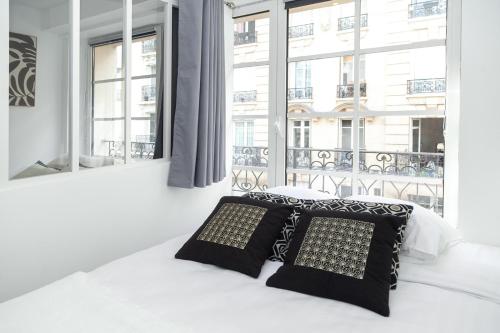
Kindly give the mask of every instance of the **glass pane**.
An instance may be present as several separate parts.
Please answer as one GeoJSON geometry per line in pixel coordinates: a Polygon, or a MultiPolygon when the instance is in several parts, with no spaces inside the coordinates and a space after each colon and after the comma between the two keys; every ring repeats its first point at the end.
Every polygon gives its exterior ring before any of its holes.
{"type": "MultiPolygon", "coordinates": [[[[9,179],[15,179],[54,174],[70,171],[70,152],[69,139],[71,135],[69,126],[70,112],[69,97],[70,71],[69,47],[71,43],[71,30],[67,24],[61,24],[69,21],[68,11],[60,11],[56,22],[46,19],[49,11],[56,6],[68,7],[70,1],[64,0],[46,3],[46,9],[42,9],[38,1],[9,0],[9,13],[4,13],[4,21],[9,14],[9,66],[10,70],[9,75],[9,156],[2,156],[3,160],[9,159],[9,179]]],[[[6,68],[7,64],[1,63],[6,68]]]]}
{"type": "Polygon", "coordinates": [[[301,170],[301,173],[311,173],[315,174],[325,172],[352,172],[352,129],[350,126],[352,120],[348,119],[328,118],[313,118],[307,121],[309,126],[305,128],[306,121],[302,121],[298,125],[296,120],[289,120],[288,130],[289,136],[287,154],[287,169],[292,170],[301,170]]]}
{"type": "Polygon", "coordinates": [[[123,163],[124,153],[124,95],[122,47],[121,41],[116,41],[123,26],[123,10],[121,2],[114,2],[103,6],[95,6],[87,1],[80,1],[81,21],[81,56],[80,69],[82,97],[80,101],[80,154],[79,158],[81,170],[123,163]],[[105,15],[109,19],[104,23],[90,19],[97,15],[105,15]],[[115,40],[105,39],[111,34],[115,34],[115,40]],[[95,82],[101,80],[115,80],[110,82],[95,82]]]}
{"type": "Polygon", "coordinates": [[[364,149],[360,152],[360,174],[376,174],[394,176],[416,177],[423,178],[442,179],[444,174],[444,149],[443,118],[431,117],[392,116],[388,117],[366,117],[365,122],[365,132],[366,140],[364,149]],[[416,118],[420,123],[420,127],[412,128],[416,118]]]}
{"type": "Polygon", "coordinates": [[[416,203],[435,212],[440,215],[443,215],[444,198],[443,191],[443,179],[426,179],[420,182],[397,181],[380,179],[366,179],[361,176],[358,180],[359,184],[358,189],[358,194],[379,196],[397,199],[404,200],[416,203]]]}
{"type": "Polygon", "coordinates": [[[353,87],[352,82],[347,81],[343,81],[343,73],[341,68],[342,58],[323,59],[289,63],[288,68],[288,111],[289,115],[294,114],[317,112],[346,111],[352,111],[353,91],[353,87]]]}
{"type": "Polygon", "coordinates": [[[123,81],[114,82],[98,83],[94,84],[94,90],[93,97],[94,103],[93,107],[94,111],[94,117],[99,118],[106,118],[123,117],[123,81]]]}
{"type": "Polygon", "coordinates": [[[163,69],[161,60],[163,44],[160,26],[164,24],[164,13],[165,3],[160,0],[149,1],[149,6],[140,5],[145,0],[133,0],[132,17],[133,32],[131,65],[132,73],[131,100],[131,131],[130,136],[132,161],[143,161],[163,157],[163,133],[157,133],[159,116],[163,110],[163,101],[158,99],[160,92],[164,90],[163,81],[157,77],[163,69]],[[133,79],[138,76],[147,76],[147,78],[133,79]],[[155,157],[156,144],[160,144],[155,157]]]}
{"type": "Polygon", "coordinates": [[[132,76],[152,75],[156,75],[157,69],[156,48],[158,43],[156,34],[144,37],[134,38],[132,45],[132,76]]]}
{"type": "Polygon", "coordinates": [[[352,184],[350,176],[347,176],[334,173],[328,175],[320,174],[315,174],[314,172],[288,171],[287,174],[287,186],[291,186],[312,189],[338,196],[338,197],[343,198],[350,196],[352,192],[351,188],[352,184]]]}
{"type": "Polygon", "coordinates": [[[426,48],[370,54],[366,55],[366,97],[361,99],[361,111],[367,110],[374,111],[409,111],[438,110],[443,111],[445,107],[446,87],[446,52],[445,47],[426,48]]]}
{"type": "Polygon", "coordinates": [[[256,67],[252,67],[238,68],[234,69],[233,86],[233,115],[259,115],[267,117],[269,105],[269,66],[260,66],[256,67]]]}
{"type": "Polygon", "coordinates": [[[290,58],[301,56],[352,50],[354,49],[354,1],[344,0],[337,0],[333,1],[328,1],[301,7],[290,9],[288,19],[288,43],[289,45],[288,54],[290,58]]]}
{"type": "Polygon", "coordinates": [[[255,15],[234,19],[234,64],[261,61],[265,61],[269,60],[269,13],[263,13],[255,15]]]}
{"type": "MultiPolygon", "coordinates": [[[[118,78],[123,78],[122,55],[122,42],[112,43],[94,48],[94,71],[93,73],[95,81],[106,80],[118,78]]],[[[84,6],[83,2],[81,6],[84,6]]]]}
{"type": "Polygon", "coordinates": [[[446,0],[393,0],[389,1],[371,0],[362,0],[362,11],[367,14],[369,24],[366,29],[361,35],[361,48],[377,47],[410,43],[446,38],[446,10],[447,4],[446,0]]]}

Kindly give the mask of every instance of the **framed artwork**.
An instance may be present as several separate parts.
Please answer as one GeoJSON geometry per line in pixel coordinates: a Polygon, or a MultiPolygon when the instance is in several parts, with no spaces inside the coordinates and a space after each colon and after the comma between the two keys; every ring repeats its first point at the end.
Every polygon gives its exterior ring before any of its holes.
{"type": "Polygon", "coordinates": [[[37,37],[10,32],[9,53],[10,57],[9,64],[9,105],[14,106],[35,107],[35,93],[36,71],[37,45],[37,37]]]}

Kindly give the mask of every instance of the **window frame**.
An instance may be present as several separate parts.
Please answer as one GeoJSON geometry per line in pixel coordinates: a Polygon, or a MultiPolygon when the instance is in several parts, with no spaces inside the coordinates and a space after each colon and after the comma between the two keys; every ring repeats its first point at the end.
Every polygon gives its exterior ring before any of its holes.
{"type": "MultiPolygon", "coordinates": [[[[336,52],[312,56],[288,57],[288,14],[283,1],[250,3],[242,5],[233,9],[234,16],[255,14],[264,9],[271,12],[270,47],[271,54],[270,69],[271,74],[276,73],[276,82],[286,82],[286,85],[270,85],[270,97],[275,103],[275,110],[274,129],[270,124],[269,141],[269,157],[274,158],[275,178],[269,180],[269,186],[281,186],[287,183],[286,149],[288,143],[287,126],[288,120],[287,115],[288,105],[287,101],[288,83],[287,74],[288,64],[292,62],[312,60],[350,55],[354,57],[354,88],[353,111],[348,114],[353,120],[353,133],[359,133],[359,118],[410,115],[405,111],[379,111],[361,110],[360,101],[360,63],[360,58],[367,54],[439,46],[444,46],[446,50],[446,80],[447,84],[446,103],[446,111],[437,112],[433,110],[412,111],[410,116],[431,116],[446,117],[445,139],[447,143],[445,147],[445,176],[443,181],[444,203],[444,214],[455,218],[458,205],[457,189],[455,184],[458,184],[458,143],[460,100],[460,72],[461,4],[459,0],[448,0],[447,7],[447,31],[444,39],[368,48],[361,49],[360,40],[361,31],[360,20],[362,15],[361,0],[355,0],[355,23],[354,30],[355,40],[354,51],[336,52]]],[[[354,138],[354,153],[351,185],[353,189],[358,188],[360,151],[359,135],[354,138]]],[[[339,118],[346,116],[344,112],[334,111],[318,113],[312,112],[306,116],[296,115],[294,119],[315,117],[320,118],[339,118]]],[[[365,174],[362,178],[371,178],[365,174]]]]}

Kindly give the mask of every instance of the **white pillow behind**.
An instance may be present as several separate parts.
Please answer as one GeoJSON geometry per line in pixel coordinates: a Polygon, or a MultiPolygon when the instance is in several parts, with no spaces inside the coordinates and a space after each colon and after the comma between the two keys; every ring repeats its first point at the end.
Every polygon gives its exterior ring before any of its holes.
{"type": "Polygon", "coordinates": [[[458,230],[453,227],[449,224],[440,216],[434,212],[415,203],[407,201],[383,197],[360,195],[354,195],[345,199],[353,200],[394,204],[405,204],[413,206],[414,208],[407,225],[405,236],[401,250],[402,254],[418,259],[425,262],[431,262],[437,259],[438,256],[451,246],[459,242],[462,238],[458,230]]]}
{"type": "Polygon", "coordinates": [[[337,198],[336,196],[316,190],[298,187],[288,186],[280,186],[267,189],[265,192],[274,194],[287,196],[299,199],[310,199],[317,200],[332,199],[337,198]]]}

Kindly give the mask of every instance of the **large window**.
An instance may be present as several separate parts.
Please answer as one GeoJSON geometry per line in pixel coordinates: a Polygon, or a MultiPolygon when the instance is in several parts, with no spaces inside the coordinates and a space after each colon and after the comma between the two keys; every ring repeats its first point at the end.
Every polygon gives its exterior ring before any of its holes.
{"type": "MultiPolygon", "coordinates": [[[[122,41],[112,41],[92,46],[92,92],[92,111],[93,109],[91,152],[92,156],[109,157],[119,160],[124,160],[124,135],[123,92],[124,78],[122,74],[122,41]]],[[[131,129],[131,150],[132,158],[138,160],[153,159],[156,137],[157,119],[156,86],[158,61],[157,52],[157,36],[155,32],[135,36],[132,45],[132,83],[131,88],[132,106],[131,129]]]]}
{"type": "MultiPolygon", "coordinates": [[[[422,203],[441,214],[443,205],[444,143],[443,127],[446,108],[446,1],[378,0],[334,0],[299,6],[301,2],[288,2],[284,15],[280,14],[281,6],[277,6],[277,24],[276,36],[283,36],[281,25],[286,25],[287,41],[279,40],[275,47],[276,61],[270,68],[276,68],[278,77],[277,87],[269,92],[270,100],[276,97],[277,133],[269,133],[269,144],[276,143],[277,148],[269,152],[277,179],[269,185],[286,184],[316,189],[343,197],[353,194],[365,194],[397,198],[422,203]],[[285,162],[280,157],[280,145],[286,145],[285,162]],[[287,68],[286,74],[280,77],[280,68],[287,68]],[[285,136],[279,125],[284,123],[286,127],[285,136]],[[287,84],[285,95],[281,86],[287,84]],[[280,99],[286,99],[287,104],[281,104],[280,99]],[[279,122],[285,114],[287,121],[279,122]]],[[[253,49],[267,48],[269,37],[261,39],[258,33],[253,49]]],[[[233,184],[238,188],[239,179],[233,179],[233,184]]],[[[259,86],[261,90],[269,91],[269,87],[259,86]]],[[[255,132],[259,132],[259,125],[255,124],[255,132]]]]}

